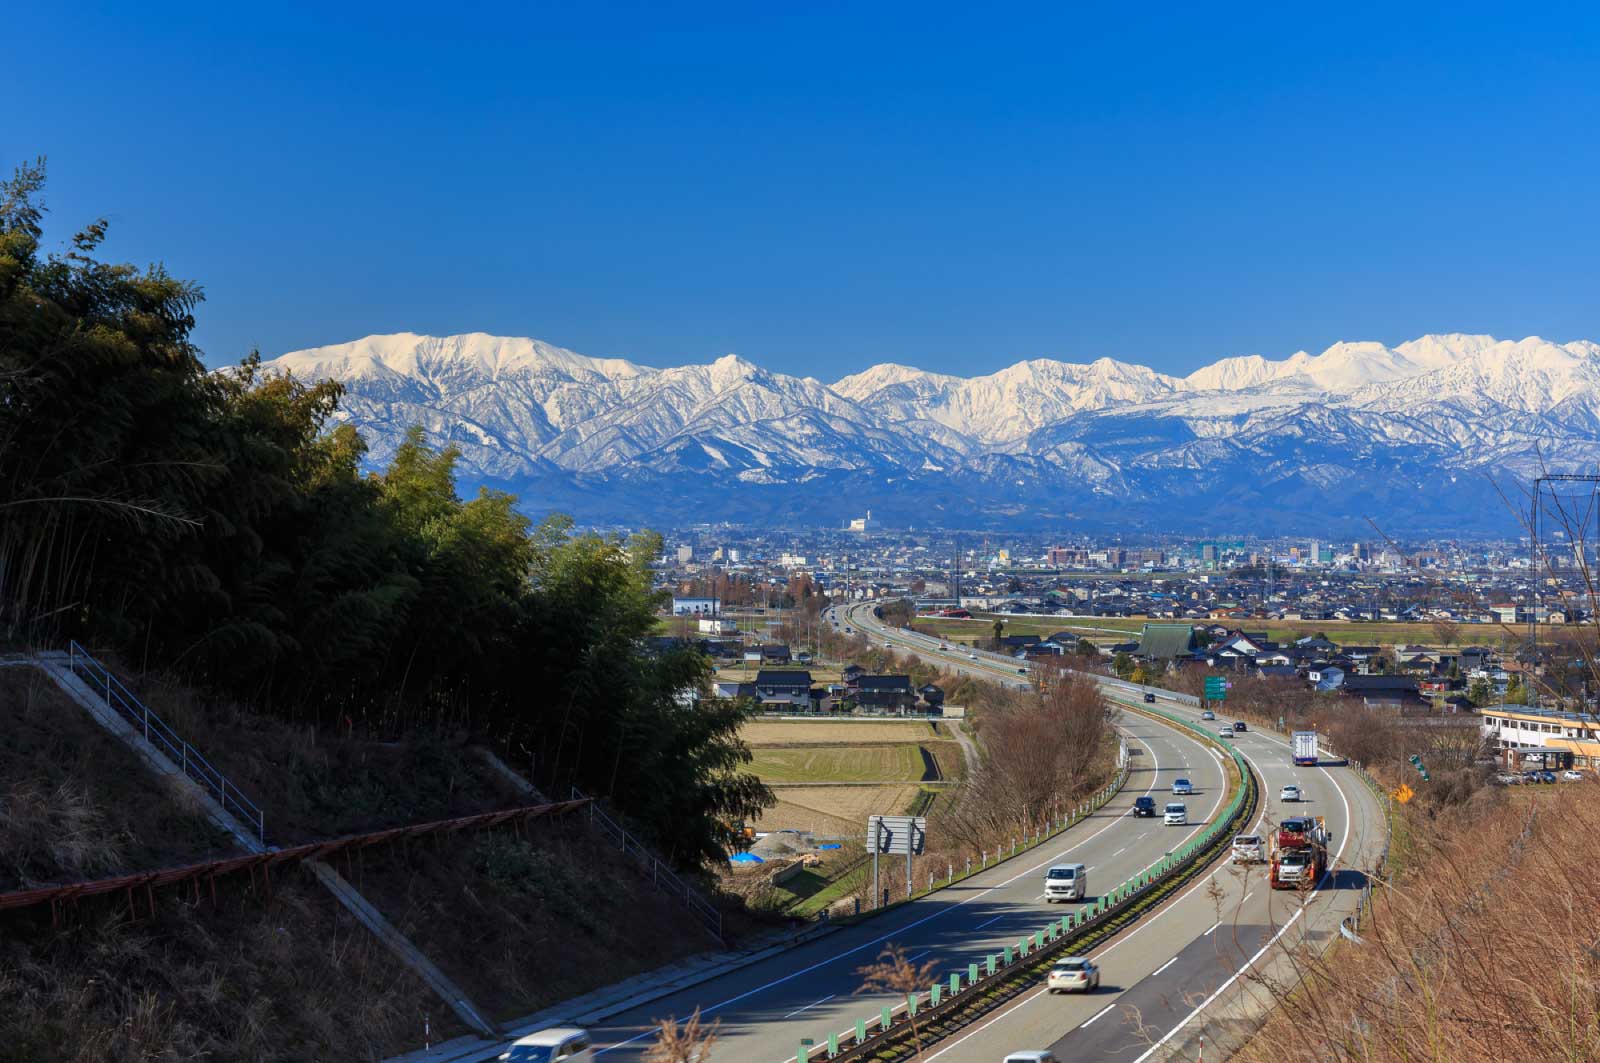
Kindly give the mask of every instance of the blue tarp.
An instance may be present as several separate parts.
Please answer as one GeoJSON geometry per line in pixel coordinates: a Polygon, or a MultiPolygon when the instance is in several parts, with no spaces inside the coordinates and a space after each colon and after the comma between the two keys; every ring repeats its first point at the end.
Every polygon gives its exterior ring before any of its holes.
{"type": "Polygon", "coordinates": [[[830,843],[826,844],[821,844],[816,847],[820,850],[836,850],[842,848],[841,844],[835,843],[830,843]]]}
{"type": "Polygon", "coordinates": [[[730,857],[730,863],[753,863],[758,864],[766,862],[762,858],[752,853],[738,853],[730,857]]]}

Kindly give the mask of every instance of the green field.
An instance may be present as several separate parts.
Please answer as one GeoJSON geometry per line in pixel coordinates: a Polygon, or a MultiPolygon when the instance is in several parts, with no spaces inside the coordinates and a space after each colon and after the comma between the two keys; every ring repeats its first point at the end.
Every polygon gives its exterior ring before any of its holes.
{"type": "Polygon", "coordinates": [[[753,748],[754,759],[748,769],[768,783],[855,782],[915,782],[946,776],[959,777],[961,764],[959,748],[954,742],[921,745],[901,743],[801,746],[758,746],[753,748]]]}

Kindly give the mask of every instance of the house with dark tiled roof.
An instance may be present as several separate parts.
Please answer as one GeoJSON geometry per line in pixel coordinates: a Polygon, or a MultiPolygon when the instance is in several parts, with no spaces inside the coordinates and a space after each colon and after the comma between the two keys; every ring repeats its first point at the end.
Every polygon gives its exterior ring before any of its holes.
{"type": "Polygon", "coordinates": [[[862,710],[871,713],[904,713],[913,709],[917,700],[917,691],[913,688],[908,675],[862,675],[856,685],[856,702],[862,710]]]}
{"type": "Polygon", "coordinates": [[[775,670],[763,669],[758,672],[755,681],[756,694],[762,705],[770,710],[782,710],[786,708],[802,711],[811,711],[813,706],[811,677],[808,670],[775,670]]]}

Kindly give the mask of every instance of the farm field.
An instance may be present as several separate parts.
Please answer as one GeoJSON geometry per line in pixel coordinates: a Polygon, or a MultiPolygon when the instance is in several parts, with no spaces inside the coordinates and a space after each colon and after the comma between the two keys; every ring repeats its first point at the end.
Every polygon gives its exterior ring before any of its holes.
{"type": "Polygon", "coordinates": [[[949,739],[949,724],[919,720],[858,719],[780,720],[758,719],[747,723],[741,730],[740,735],[749,745],[797,744],[808,745],[895,742],[914,743],[949,739]]]}
{"type": "Polygon", "coordinates": [[[956,742],[904,743],[757,746],[750,770],[769,783],[820,782],[915,782],[960,777],[963,765],[960,748],[956,742]]]}
{"type": "Polygon", "coordinates": [[[785,787],[777,791],[778,804],[764,813],[755,825],[758,831],[793,829],[813,832],[819,835],[840,837],[864,835],[867,817],[874,814],[903,814],[918,798],[921,788],[915,783],[880,786],[785,787]]]}

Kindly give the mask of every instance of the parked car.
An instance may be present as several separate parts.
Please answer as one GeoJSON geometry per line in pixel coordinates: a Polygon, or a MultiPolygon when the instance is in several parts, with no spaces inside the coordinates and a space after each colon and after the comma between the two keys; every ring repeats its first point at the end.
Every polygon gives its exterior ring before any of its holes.
{"type": "Polygon", "coordinates": [[[1135,817],[1154,817],[1156,813],[1156,807],[1153,798],[1146,795],[1135,799],[1132,812],[1135,817]]]}
{"type": "Polygon", "coordinates": [[[1173,783],[1171,788],[1173,795],[1192,795],[1194,791],[1190,780],[1186,778],[1177,778],[1173,783]]]}
{"type": "Polygon", "coordinates": [[[1497,784],[1506,785],[1520,785],[1523,781],[1522,777],[1516,773],[1502,772],[1495,775],[1494,780],[1497,784]]]}
{"type": "Polygon", "coordinates": [[[1201,719],[1207,721],[1213,721],[1216,719],[1214,711],[1208,709],[1201,712],[1201,719]]]}
{"type": "Polygon", "coordinates": [[[515,1063],[590,1063],[594,1059],[590,1036],[585,1030],[573,1027],[557,1027],[546,1029],[519,1039],[497,1058],[515,1063]]]}
{"type": "Polygon", "coordinates": [[[1259,863],[1265,860],[1266,850],[1261,837],[1257,835],[1240,834],[1235,837],[1232,843],[1232,862],[1237,863],[1259,863]]]}
{"type": "Polygon", "coordinates": [[[1560,777],[1562,781],[1570,782],[1583,781],[1585,777],[1582,772],[1575,770],[1569,769],[1562,772],[1560,777]]]}
{"type": "Polygon", "coordinates": [[[1536,772],[1540,782],[1548,784],[1554,784],[1558,781],[1556,776],[1553,772],[1546,770],[1541,770],[1536,772]]]}
{"type": "Polygon", "coordinates": [[[1279,801],[1284,802],[1299,802],[1303,800],[1303,795],[1301,789],[1298,785],[1284,785],[1280,791],[1279,801]]]}
{"type": "Polygon", "coordinates": [[[1155,694],[1146,692],[1143,696],[1143,702],[1152,704],[1156,702],[1156,698],[1155,694]]]}
{"type": "Polygon", "coordinates": [[[1067,957],[1055,962],[1047,978],[1047,986],[1050,993],[1079,991],[1088,992],[1098,988],[1100,984],[1100,970],[1092,961],[1083,957],[1067,957]]]}
{"type": "Polygon", "coordinates": [[[1232,725],[1232,729],[1236,732],[1246,732],[1248,728],[1246,722],[1242,720],[1235,720],[1232,725]]]}
{"type": "Polygon", "coordinates": [[[1187,825],[1187,809],[1184,803],[1173,802],[1166,805],[1164,811],[1164,825],[1187,825]]]}

